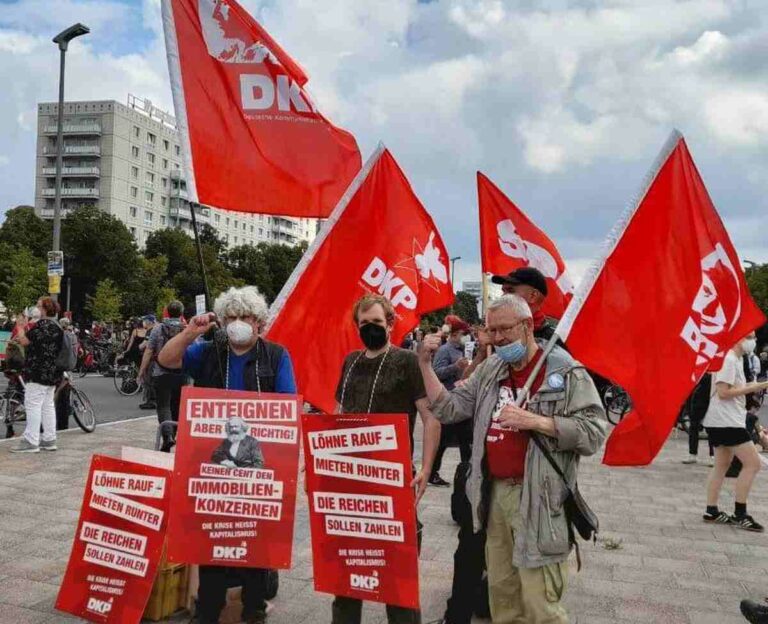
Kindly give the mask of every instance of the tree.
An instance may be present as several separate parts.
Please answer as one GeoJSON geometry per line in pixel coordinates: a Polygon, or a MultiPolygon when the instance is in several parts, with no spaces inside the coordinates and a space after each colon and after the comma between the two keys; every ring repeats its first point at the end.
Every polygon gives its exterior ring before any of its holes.
{"type": "Polygon", "coordinates": [[[227,266],[235,278],[241,279],[244,283],[256,286],[265,297],[269,303],[272,303],[283,287],[308,247],[307,243],[303,242],[294,248],[281,244],[262,242],[255,246],[245,245],[234,248],[227,253],[225,260],[227,266]]]}
{"type": "MultiPolygon", "coordinates": [[[[168,282],[168,258],[163,255],[150,258],[139,257],[136,271],[131,272],[121,284],[123,293],[123,303],[122,307],[123,315],[127,317],[144,315],[155,312],[160,302],[168,289],[172,290],[168,282]]],[[[166,300],[163,305],[168,304],[166,300]]]]}
{"type": "Polygon", "coordinates": [[[95,208],[81,208],[69,215],[62,223],[62,246],[65,252],[65,270],[72,279],[72,307],[77,316],[82,312],[86,296],[95,292],[97,284],[104,279],[110,279],[115,284],[124,284],[139,268],[139,254],[133,237],[128,229],[119,219],[95,208]]]}
{"type": "Polygon", "coordinates": [[[47,252],[52,249],[52,223],[42,219],[37,216],[31,206],[18,206],[7,211],[5,215],[5,219],[0,229],[0,243],[4,243],[19,247],[26,247],[35,257],[47,260],[47,252]]]}
{"type": "Polygon", "coordinates": [[[209,224],[204,223],[202,224],[198,224],[198,232],[201,245],[206,245],[212,248],[218,257],[221,258],[227,250],[227,242],[219,236],[215,228],[209,224]]]}
{"type": "Polygon", "coordinates": [[[86,295],[87,300],[86,309],[90,311],[94,319],[100,321],[110,323],[119,321],[121,317],[122,296],[118,288],[111,279],[107,278],[97,283],[94,295],[86,295]]]}
{"type": "Polygon", "coordinates": [[[2,272],[4,279],[0,286],[0,296],[9,312],[18,313],[37,301],[37,299],[47,293],[47,266],[45,261],[34,256],[30,250],[24,247],[13,247],[5,243],[0,243],[2,258],[2,272]]]}
{"type": "Polygon", "coordinates": [[[480,319],[478,311],[478,300],[475,296],[465,291],[457,291],[454,306],[454,313],[471,325],[475,325],[480,323],[480,319]]]}
{"type": "MultiPolygon", "coordinates": [[[[745,274],[746,280],[753,298],[762,311],[768,316],[768,264],[754,265],[746,269],[745,274]]],[[[760,345],[768,344],[768,323],[757,330],[758,341],[760,345]]]]}

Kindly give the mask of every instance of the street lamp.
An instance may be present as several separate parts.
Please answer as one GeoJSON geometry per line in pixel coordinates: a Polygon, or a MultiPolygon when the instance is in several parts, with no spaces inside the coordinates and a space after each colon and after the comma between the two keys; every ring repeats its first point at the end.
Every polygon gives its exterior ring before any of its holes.
{"type": "Polygon", "coordinates": [[[461,259],[461,256],[458,256],[450,258],[451,266],[451,282],[452,290],[454,290],[454,276],[455,262],[461,259]]]}
{"type": "MultiPolygon", "coordinates": [[[[63,141],[64,80],[65,76],[65,55],[70,41],[75,38],[90,33],[89,28],[81,24],[77,23],[58,34],[52,41],[58,45],[60,52],[60,63],[58,113],[56,148],[56,169],[53,238],[53,251],[60,251],[61,218],[61,192],[63,153],[64,148],[63,141]]],[[[57,294],[52,294],[53,299],[57,300],[57,294]]]]}
{"type": "Polygon", "coordinates": [[[745,264],[749,265],[749,268],[753,268],[758,265],[757,264],[756,262],[746,259],[744,259],[741,261],[745,264]]]}

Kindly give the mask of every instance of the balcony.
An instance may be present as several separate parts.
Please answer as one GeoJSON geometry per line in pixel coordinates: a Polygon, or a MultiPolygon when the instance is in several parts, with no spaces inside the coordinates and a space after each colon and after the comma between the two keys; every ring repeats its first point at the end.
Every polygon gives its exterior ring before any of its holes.
{"type": "MultiPolygon", "coordinates": [[[[63,155],[67,156],[78,155],[76,156],[91,155],[100,156],[100,145],[65,145],[63,155]]],[[[45,146],[43,149],[43,153],[47,155],[56,155],[57,151],[56,146],[45,146]]]]}
{"type": "MultiPolygon", "coordinates": [[[[100,124],[94,123],[66,123],[65,121],[63,129],[63,134],[78,135],[100,135],[102,131],[100,124]]],[[[57,125],[47,125],[44,129],[44,134],[49,135],[57,135],[57,125]]]]}
{"type": "MultiPolygon", "coordinates": [[[[69,188],[61,188],[61,197],[86,197],[99,198],[99,189],[91,187],[71,187],[69,188]]],[[[48,197],[55,197],[55,188],[44,188],[42,191],[43,196],[48,197]]]]}
{"type": "MultiPolygon", "coordinates": [[[[100,177],[100,171],[99,167],[62,167],[62,175],[72,177],[100,177]]],[[[44,176],[54,177],[56,174],[56,167],[43,167],[42,171],[44,176]]]]}
{"type": "Polygon", "coordinates": [[[191,221],[191,214],[188,206],[171,206],[169,209],[169,216],[174,219],[177,219],[187,221],[191,221]]]}

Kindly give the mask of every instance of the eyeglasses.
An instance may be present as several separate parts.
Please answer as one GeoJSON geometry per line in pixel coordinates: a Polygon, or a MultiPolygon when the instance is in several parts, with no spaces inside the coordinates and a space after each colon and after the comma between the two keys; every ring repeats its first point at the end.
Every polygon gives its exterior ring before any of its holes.
{"type": "Polygon", "coordinates": [[[518,326],[526,321],[528,319],[523,319],[511,325],[498,327],[486,327],[485,330],[487,334],[491,337],[495,336],[496,334],[501,335],[507,335],[514,329],[518,326]]]}

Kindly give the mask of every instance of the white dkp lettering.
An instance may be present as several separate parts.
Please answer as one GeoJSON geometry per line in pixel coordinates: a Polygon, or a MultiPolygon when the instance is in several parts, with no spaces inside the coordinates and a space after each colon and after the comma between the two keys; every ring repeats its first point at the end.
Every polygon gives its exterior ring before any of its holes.
{"type": "Polygon", "coordinates": [[[257,110],[262,111],[271,109],[277,99],[277,109],[286,112],[291,111],[291,107],[297,111],[305,113],[316,112],[314,105],[305,92],[301,89],[297,83],[285,75],[277,75],[275,82],[271,76],[263,74],[240,74],[241,105],[244,110],[257,110]]]}
{"type": "Polygon", "coordinates": [[[101,600],[97,598],[93,597],[89,597],[86,608],[87,610],[98,614],[105,615],[111,611],[113,604],[111,597],[108,601],[101,600]]]}
{"type": "Polygon", "coordinates": [[[374,258],[362,276],[363,281],[373,288],[377,289],[378,293],[388,298],[394,307],[401,306],[411,310],[416,308],[417,302],[417,296],[409,286],[390,269],[386,265],[379,257],[374,258]]]}
{"type": "Polygon", "coordinates": [[[380,581],[377,574],[375,572],[374,575],[370,576],[355,574],[350,574],[350,585],[352,588],[375,592],[379,588],[380,581]]]}
{"type": "Polygon", "coordinates": [[[740,284],[735,270],[722,245],[718,243],[713,251],[702,259],[701,264],[702,269],[701,284],[692,304],[692,313],[686,321],[680,336],[696,354],[696,370],[692,377],[694,381],[698,376],[697,371],[720,353],[720,344],[714,339],[720,334],[733,328],[740,317],[740,284]],[[708,272],[721,263],[733,277],[736,293],[736,309],[726,312],[717,289],[731,288],[732,284],[716,284],[708,272]]]}
{"type": "Polygon", "coordinates": [[[247,547],[243,546],[238,547],[230,546],[217,546],[213,546],[213,551],[212,555],[214,559],[239,560],[243,559],[247,554],[247,547]]]}

